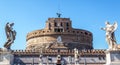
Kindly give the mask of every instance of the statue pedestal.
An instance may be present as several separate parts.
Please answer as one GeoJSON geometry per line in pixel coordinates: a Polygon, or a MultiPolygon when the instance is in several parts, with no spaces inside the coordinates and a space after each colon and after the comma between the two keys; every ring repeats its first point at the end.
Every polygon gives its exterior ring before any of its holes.
{"type": "Polygon", "coordinates": [[[106,53],[106,64],[104,65],[120,65],[120,50],[107,50],[106,53]]]}
{"type": "Polygon", "coordinates": [[[0,65],[13,65],[13,57],[14,57],[11,53],[11,51],[5,50],[4,50],[0,52],[1,53],[0,56],[0,65]]]}

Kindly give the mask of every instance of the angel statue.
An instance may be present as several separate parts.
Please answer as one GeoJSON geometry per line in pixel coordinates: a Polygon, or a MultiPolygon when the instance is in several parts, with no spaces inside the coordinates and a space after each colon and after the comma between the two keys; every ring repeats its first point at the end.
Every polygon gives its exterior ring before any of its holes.
{"type": "Polygon", "coordinates": [[[106,26],[105,28],[100,28],[105,31],[106,31],[106,40],[109,46],[109,49],[112,50],[117,48],[117,44],[115,36],[115,33],[114,33],[118,26],[116,21],[112,26],[109,22],[105,22],[106,26]]]}
{"type": "Polygon", "coordinates": [[[15,38],[16,34],[16,32],[17,31],[13,30],[12,25],[13,27],[14,23],[10,23],[8,22],[5,27],[6,37],[7,35],[7,40],[5,44],[4,45],[5,48],[10,49],[11,44],[14,43],[15,38]]]}
{"type": "Polygon", "coordinates": [[[78,49],[75,48],[74,51],[74,55],[75,61],[75,65],[77,65],[77,64],[79,60],[79,56],[78,49]]]}

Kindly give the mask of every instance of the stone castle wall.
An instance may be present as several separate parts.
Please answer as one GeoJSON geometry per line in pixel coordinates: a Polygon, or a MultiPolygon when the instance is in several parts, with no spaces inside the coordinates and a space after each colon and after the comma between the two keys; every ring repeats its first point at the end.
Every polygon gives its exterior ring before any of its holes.
{"type": "Polygon", "coordinates": [[[54,32],[46,30],[39,30],[32,32],[28,34],[27,39],[27,49],[32,46],[35,46],[45,44],[51,43],[55,42],[58,36],[61,36],[62,37],[62,41],[68,43],[76,43],[86,45],[90,47],[92,47],[92,34],[90,32],[82,30],[77,30],[62,32],[54,32]]]}

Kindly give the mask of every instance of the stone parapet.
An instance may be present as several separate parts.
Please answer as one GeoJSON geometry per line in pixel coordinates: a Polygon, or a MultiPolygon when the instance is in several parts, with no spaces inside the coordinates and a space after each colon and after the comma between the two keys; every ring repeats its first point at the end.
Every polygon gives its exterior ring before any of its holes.
{"type": "MultiPolygon", "coordinates": [[[[13,49],[12,54],[17,55],[34,55],[32,54],[37,55],[41,54],[45,55],[69,55],[67,56],[72,55],[73,57],[74,53],[74,50],[59,50],[61,51],[57,50],[49,50],[47,49],[45,50],[41,53],[41,52],[37,50],[38,51],[34,50],[14,50],[13,49]]],[[[95,55],[98,56],[100,55],[105,56],[105,50],[79,50],[78,53],[82,56],[86,55],[89,56],[95,55]]]]}

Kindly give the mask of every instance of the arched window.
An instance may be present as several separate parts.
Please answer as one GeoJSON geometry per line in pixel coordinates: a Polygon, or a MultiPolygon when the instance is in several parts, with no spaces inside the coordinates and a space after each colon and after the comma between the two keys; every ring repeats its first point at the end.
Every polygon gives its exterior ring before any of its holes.
{"type": "Polygon", "coordinates": [[[69,28],[69,23],[67,21],[66,26],[67,31],[69,28]]]}
{"type": "Polygon", "coordinates": [[[55,21],[54,26],[57,27],[57,23],[55,21]]]}
{"type": "Polygon", "coordinates": [[[63,26],[62,21],[60,25],[63,26]]]}
{"type": "Polygon", "coordinates": [[[66,26],[69,26],[69,23],[67,21],[66,26]]]}

